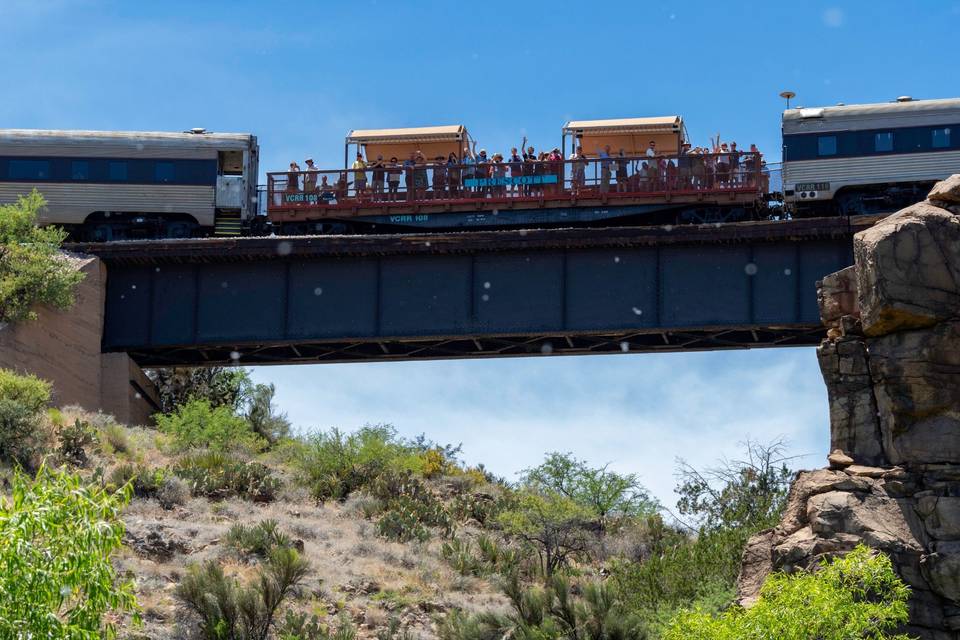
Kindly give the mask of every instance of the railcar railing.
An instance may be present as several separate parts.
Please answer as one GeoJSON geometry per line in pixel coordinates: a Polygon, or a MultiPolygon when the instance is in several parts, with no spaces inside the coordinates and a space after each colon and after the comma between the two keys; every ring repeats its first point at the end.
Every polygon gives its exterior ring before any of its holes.
{"type": "Polygon", "coordinates": [[[552,200],[611,200],[627,198],[651,198],[693,194],[768,193],[770,176],[759,153],[688,154],[677,156],[619,156],[562,160],[509,161],[479,161],[475,163],[444,163],[440,162],[370,163],[364,168],[275,172],[268,174],[266,210],[270,212],[294,211],[304,209],[353,209],[365,207],[402,207],[451,204],[533,202],[552,200]]]}

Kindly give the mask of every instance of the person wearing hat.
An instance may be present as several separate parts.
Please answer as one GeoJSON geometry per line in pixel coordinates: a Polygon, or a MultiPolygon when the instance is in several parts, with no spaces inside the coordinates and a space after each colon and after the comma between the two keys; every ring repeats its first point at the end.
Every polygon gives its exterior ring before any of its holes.
{"type": "MultiPolygon", "coordinates": [[[[476,164],[476,177],[481,180],[489,178],[490,167],[489,166],[490,160],[485,149],[481,149],[475,160],[476,164]]],[[[488,187],[481,186],[477,190],[485,196],[490,191],[488,187]]]]}
{"type": "Polygon", "coordinates": [[[361,152],[357,152],[356,159],[351,168],[354,170],[354,183],[355,193],[358,198],[361,198],[364,194],[366,189],[367,179],[366,172],[367,164],[364,160],[361,152]]]}
{"type": "Polygon", "coordinates": [[[286,192],[299,192],[299,178],[300,166],[293,160],[289,165],[287,176],[286,192]]]}
{"type": "Polygon", "coordinates": [[[306,168],[306,174],[304,177],[304,191],[307,193],[312,193],[316,192],[317,186],[318,174],[319,170],[314,164],[313,158],[308,158],[305,160],[306,168]]]}

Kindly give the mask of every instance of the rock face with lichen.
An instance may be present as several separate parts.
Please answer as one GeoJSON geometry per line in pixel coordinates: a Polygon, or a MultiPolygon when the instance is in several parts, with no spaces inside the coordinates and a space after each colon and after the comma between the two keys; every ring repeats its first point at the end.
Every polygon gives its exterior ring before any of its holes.
{"type": "Polygon", "coordinates": [[[910,625],[905,632],[924,640],[944,640],[960,638],[960,174],[935,185],[926,201],[908,207],[856,235],[854,242],[855,265],[824,278],[817,291],[822,317],[829,334],[818,350],[818,358],[828,391],[831,427],[830,468],[799,473],[791,489],[787,509],[779,526],[753,537],[745,551],[739,586],[741,602],[751,604],[768,572],[814,567],[823,557],[848,551],[863,542],[890,555],[903,579],[912,588],[910,625]]]}

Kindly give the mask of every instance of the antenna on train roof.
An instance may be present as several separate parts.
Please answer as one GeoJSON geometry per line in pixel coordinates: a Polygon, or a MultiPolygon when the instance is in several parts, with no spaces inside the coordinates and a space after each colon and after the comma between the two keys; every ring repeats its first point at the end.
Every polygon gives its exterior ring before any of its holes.
{"type": "Polygon", "coordinates": [[[786,100],[786,109],[790,109],[790,100],[796,96],[795,92],[788,90],[783,91],[778,95],[786,100]]]}

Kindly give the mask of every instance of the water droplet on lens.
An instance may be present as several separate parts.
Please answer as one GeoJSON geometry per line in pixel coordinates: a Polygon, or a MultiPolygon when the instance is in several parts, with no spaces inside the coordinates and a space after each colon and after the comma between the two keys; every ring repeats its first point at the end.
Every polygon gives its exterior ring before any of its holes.
{"type": "Polygon", "coordinates": [[[481,297],[482,301],[487,302],[485,301],[489,301],[490,297],[488,294],[483,294],[481,297]]]}
{"type": "Polygon", "coordinates": [[[788,268],[784,270],[784,275],[788,276],[792,275],[792,270],[789,268],[788,268]]]}
{"type": "Polygon", "coordinates": [[[620,257],[615,255],[614,260],[615,263],[619,263],[620,261],[620,257]]]}
{"type": "Polygon", "coordinates": [[[749,276],[753,276],[757,273],[758,269],[757,265],[753,263],[747,263],[744,268],[745,273],[749,276]]]}
{"type": "Polygon", "coordinates": [[[632,307],[632,310],[634,314],[638,316],[642,315],[643,312],[642,309],[641,309],[637,307],[632,307]]]}
{"type": "Polygon", "coordinates": [[[131,284],[131,289],[135,290],[137,287],[134,283],[132,286],[131,284]]]}
{"type": "Polygon", "coordinates": [[[491,284],[489,281],[485,281],[482,286],[486,289],[490,289],[491,288],[491,284]]]}
{"type": "Polygon", "coordinates": [[[226,281],[222,281],[221,284],[221,288],[225,288],[224,289],[228,287],[228,283],[226,281]]]}
{"type": "Polygon", "coordinates": [[[323,291],[321,287],[316,287],[314,290],[314,294],[315,296],[319,296],[322,295],[323,291]]]}
{"type": "Polygon", "coordinates": [[[290,242],[286,241],[283,241],[277,244],[277,251],[278,255],[283,256],[289,255],[292,250],[292,246],[290,242]]]}
{"type": "Polygon", "coordinates": [[[629,343],[625,341],[621,342],[620,343],[620,350],[625,353],[629,351],[630,347],[629,343]]]}
{"type": "Polygon", "coordinates": [[[545,342],[541,347],[541,353],[546,354],[550,354],[553,352],[553,348],[552,343],[548,342],[545,342]]]}
{"type": "Polygon", "coordinates": [[[161,271],[160,267],[156,267],[154,271],[159,273],[161,271]]]}
{"type": "Polygon", "coordinates": [[[237,351],[232,351],[231,350],[230,355],[231,360],[236,361],[240,360],[241,354],[237,351]]]}

